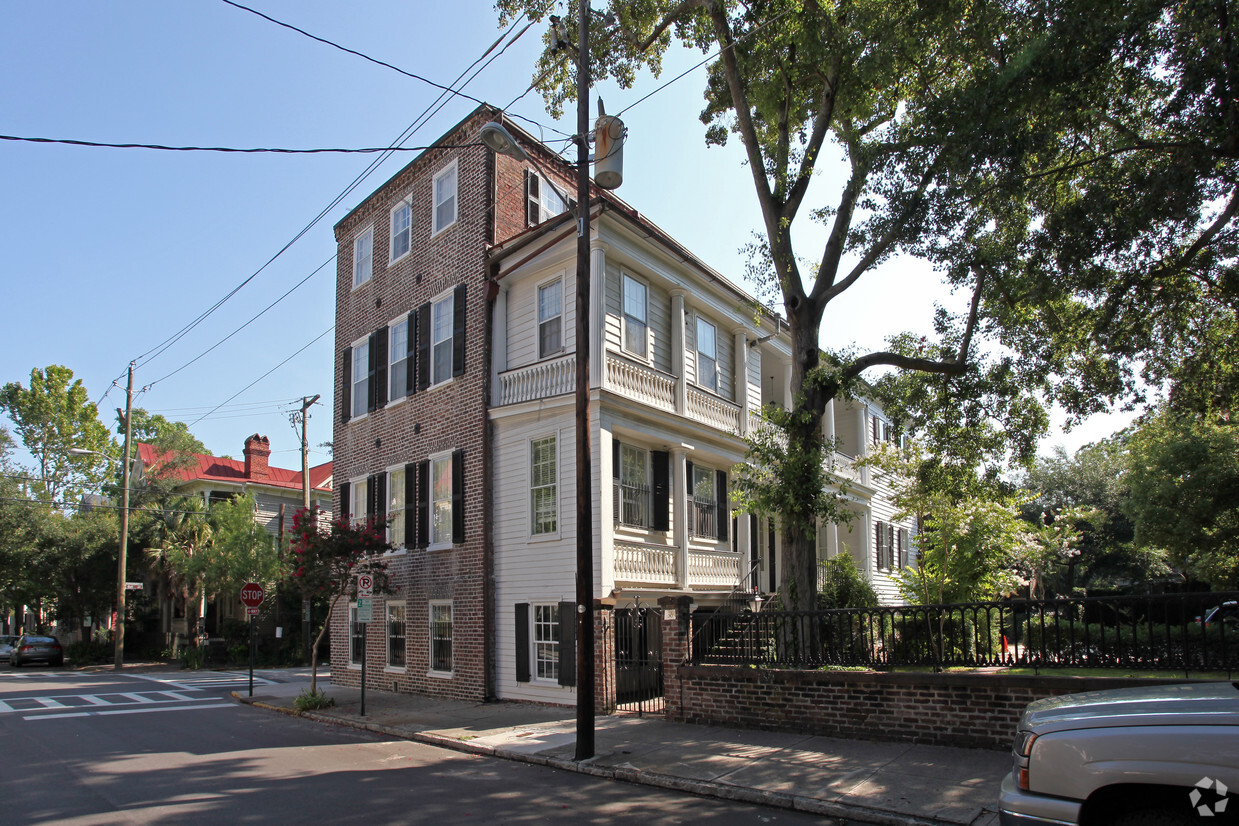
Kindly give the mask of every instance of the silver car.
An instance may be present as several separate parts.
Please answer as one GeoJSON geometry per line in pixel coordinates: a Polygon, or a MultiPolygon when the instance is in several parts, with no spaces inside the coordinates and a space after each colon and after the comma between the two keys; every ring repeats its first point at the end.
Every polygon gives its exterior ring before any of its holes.
{"type": "Polygon", "coordinates": [[[1014,748],[1014,768],[1002,783],[999,804],[1002,826],[1031,826],[1035,824],[1115,824],[1147,826],[1158,824],[1239,823],[1239,683],[1203,682],[1090,692],[1044,699],[1030,704],[1021,716],[1014,748]]]}
{"type": "Polygon", "coordinates": [[[19,639],[18,635],[0,635],[0,661],[8,661],[14,647],[19,639]]]}

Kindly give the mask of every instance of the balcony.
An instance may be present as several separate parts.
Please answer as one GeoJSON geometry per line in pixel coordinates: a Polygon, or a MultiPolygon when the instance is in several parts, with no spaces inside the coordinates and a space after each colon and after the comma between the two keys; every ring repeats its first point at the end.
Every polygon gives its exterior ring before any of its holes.
{"type": "MultiPolygon", "coordinates": [[[[663,545],[633,543],[617,541],[615,545],[615,583],[626,586],[662,587],[675,586],[680,579],[677,575],[677,548],[663,545]]],[[[741,581],[741,556],[734,552],[690,548],[688,555],[688,571],[685,579],[689,588],[731,589],[741,581]]]]}
{"type": "Polygon", "coordinates": [[[571,393],[575,391],[575,355],[568,355],[552,360],[539,362],[528,366],[505,371],[499,375],[500,389],[500,405],[514,404],[571,393]]]}
{"type": "Polygon", "coordinates": [[[655,408],[670,412],[675,412],[675,378],[670,375],[624,358],[609,351],[606,355],[606,386],[617,391],[621,394],[655,408]]]}
{"type": "Polygon", "coordinates": [[[736,435],[740,435],[741,407],[718,396],[689,385],[687,389],[687,413],[689,418],[720,430],[736,435]]]}

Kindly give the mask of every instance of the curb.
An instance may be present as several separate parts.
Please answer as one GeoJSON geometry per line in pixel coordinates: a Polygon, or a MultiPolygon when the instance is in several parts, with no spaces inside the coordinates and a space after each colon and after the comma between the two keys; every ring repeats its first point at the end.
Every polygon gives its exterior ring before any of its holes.
{"type": "Polygon", "coordinates": [[[373,733],[473,755],[526,763],[611,780],[693,794],[698,796],[791,810],[849,821],[858,819],[882,826],[960,826],[959,822],[929,817],[912,816],[890,811],[851,804],[841,804],[801,795],[760,790],[713,781],[697,780],[631,768],[598,766],[591,763],[533,754],[450,738],[431,733],[407,731],[393,727],[320,712],[299,712],[294,709],[244,697],[234,690],[232,697],[240,703],[326,724],[343,725],[373,733]]]}

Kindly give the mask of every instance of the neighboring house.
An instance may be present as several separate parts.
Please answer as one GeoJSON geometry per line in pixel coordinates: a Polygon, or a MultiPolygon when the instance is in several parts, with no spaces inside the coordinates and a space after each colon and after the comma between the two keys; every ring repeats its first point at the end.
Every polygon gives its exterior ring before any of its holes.
{"type": "MultiPolygon", "coordinates": [[[[338,223],[336,438],[338,511],[360,519],[391,519],[390,537],[401,548],[387,560],[399,592],[377,603],[364,637],[353,605],[333,616],[333,682],[357,683],[362,656],[367,656],[375,686],[474,699],[494,697],[573,704],[574,623],[559,620],[575,613],[575,217],[544,176],[568,192],[573,170],[536,140],[505,123],[538,166],[491,153],[476,139],[480,127],[500,114],[482,106],[338,223]]],[[[787,325],[612,194],[595,190],[591,202],[590,408],[595,594],[604,611],[626,612],[669,595],[689,595],[702,610],[717,607],[736,594],[773,591],[780,573],[780,534],[772,520],[731,512],[732,468],[746,457],[745,435],[758,425],[762,405],[789,403],[790,353],[787,325]]],[[[858,401],[830,406],[824,435],[840,438],[839,466],[857,517],[847,526],[826,526],[819,535],[821,558],[849,552],[886,602],[898,601],[891,574],[912,560],[911,524],[894,524],[885,479],[852,461],[895,433],[874,404],[858,401]]],[[[613,679],[614,669],[600,661],[599,679],[613,679]]]]}
{"type": "MultiPolygon", "coordinates": [[[[271,451],[268,438],[254,434],[244,441],[243,461],[201,454],[162,454],[151,444],[139,443],[135,470],[136,478],[165,475],[174,480],[174,490],[182,495],[201,496],[206,506],[248,493],[255,501],[255,520],[275,537],[291,531],[293,516],[303,505],[303,481],[301,471],[271,466],[269,460],[271,451]]],[[[188,633],[190,618],[199,615],[201,609],[188,605],[163,581],[158,586],[160,630],[168,647],[188,633]]],[[[311,503],[330,515],[332,510],[332,461],[309,468],[311,503]]],[[[245,612],[238,599],[215,600],[206,607],[207,628],[213,632],[224,619],[245,619],[245,612]]]]}

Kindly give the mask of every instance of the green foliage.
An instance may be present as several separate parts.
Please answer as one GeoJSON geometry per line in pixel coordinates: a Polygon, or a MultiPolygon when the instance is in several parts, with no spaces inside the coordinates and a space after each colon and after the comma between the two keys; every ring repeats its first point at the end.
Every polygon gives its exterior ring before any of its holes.
{"type": "Polygon", "coordinates": [[[879,606],[879,600],[875,591],[856,566],[850,554],[841,554],[820,563],[823,582],[817,596],[819,609],[868,608],[879,606]]]}
{"type": "Polygon", "coordinates": [[[322,692],[305,688],[294,700],[294,708],[300,713],[320,710],[335,706],[335,700],[322,692]]]}
{"type": "Polygon", "coordinates": [[[1186,573],[1221,590],[1239,587],[1239,454],[1239,429],[1231,425],[1221,425],[1177,416],[1169,411],[1162,411],[1142,421],[1128,436],[1129,468],[1126,479],[1130,494],[1124,507],[1134,527],[1138,546],[1166,549],[1173,563],[1186,573]]]}
{"type": "Polygon", "coordinates": [[[72,369],[58,365],[51,365],[44,369],[31,369],[29,388],[13,381],[0,388],[0,406],[13,422],[18,436],[36,462],[33,472],[36,479],[28,488],[34,497],[51,502],[77,498],[80,494],[97,489],[106,477],[108,466],[106,456],[71,456],[68,452],[71,447],[113,455],[117,453],[81,380],[74,380],[72,369]]]}
{"type": "Polygon", "coordinates": [[[265,528],[255,522],[256,503],[249,494],[211,505],[208,521],[211,527],[211,543],[191,567],[211,595],[238,592],[243,585],[249,582],[257,582],[269,587],[275,583],[279,576],[277,551],[274,538],[265,528]]]}
{"type": "Polygon", "coordinates": [[[185,647],[180,650],[179,659],[181,666],[186,669],[193,670],[199,670],[204,666],[206,653],[205,649],[200,647],[185,647]]]}
{"type": "MultiPolygon", "coordinates": [[[[152,444],[160,453],[197,454],[209,454],[204,444],[191,433],[185,423],[177,421],[171,421],[158,414],[153,414],[141,408],[132,408],[131,441],[152,444]]],[[[117,433],[124,435],[124,425],[123,416],[117,416],[117,433]]]]}
{"type": "Polygon", "coordinates": [[[112,661],[114,653],[113,646],[105,640],[85,640],[67,644],[64,648],[66,660],[74,666],[78,666],[107,663],[112,661]]]}

